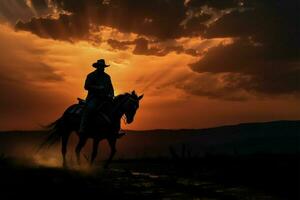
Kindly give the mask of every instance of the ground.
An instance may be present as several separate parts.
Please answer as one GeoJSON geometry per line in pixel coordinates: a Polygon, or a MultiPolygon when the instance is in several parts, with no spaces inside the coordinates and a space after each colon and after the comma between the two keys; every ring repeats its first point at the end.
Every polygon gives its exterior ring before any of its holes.
{"type": "Polygon", "coordinates": [[[118,160],[113,163],[109,169],[103,169],[103,163],[99,162],[94,168],[73,166],[68,169],[64,169],[60,167],[50,167],[37,165],[28,161],[20,161],[3,156],[0,160],[0,182],[2,199],[10,199],[14,197],[30,197],[31,199],[40,198],[81,198],[113,199],[117,198],[128,199],[227,199],[233,200],[236,199],[299,199],[299,157],[294,155],[275,155],[259,155],[246,157],[218,157],[208,156],[205,158],[183,159],[174,160],[165,158],[130,160],[118,160]]]}

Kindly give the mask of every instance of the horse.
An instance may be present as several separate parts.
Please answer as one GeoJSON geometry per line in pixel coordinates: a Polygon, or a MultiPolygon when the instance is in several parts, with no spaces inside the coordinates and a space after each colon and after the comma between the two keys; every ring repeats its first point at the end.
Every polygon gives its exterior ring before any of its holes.
{"type": "Polygon", "coordinates": [[[92,119],[87,130],[82,134],[79,133],[80,124],[82,112],[78,114],[71,113],[73,109],[80,107],[80,103],[72,105],[66,109],[61,117],[49,125],[47,126],[49,133],[47,138],[40,146],[41,149],[46,145],[49,147],[61,140],[61,145],[62,163],[63,167],[68,167],[66,157],[68,140],[71,133],[76,132],[79,138],[79,141],[75,149],[76,156],[78,165],[80,165],[80,153],[89,138],[93,139],[93,144],[90,162],[90,165],[94,165],[93,164],[98,152],[98,146],[100,141],[106,139],[110,147],[110,154],[104,166],[106,169],[116,153],[116,141],[124,134],[119,134],[121,123],[121,119],[124,118],[126,124],[131,124],[134,120],[135,114],[139,107],[139,103],[143,96],[143,95],[138,96],[133,90],[131,93],[120,94],[114,98],[107,114],[103,113],[102,109],[96,109],[92,119]]]}

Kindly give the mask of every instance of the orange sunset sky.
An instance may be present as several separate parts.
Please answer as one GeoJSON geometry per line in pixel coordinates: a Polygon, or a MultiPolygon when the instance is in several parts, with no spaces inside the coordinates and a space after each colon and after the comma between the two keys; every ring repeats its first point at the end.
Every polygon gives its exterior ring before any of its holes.
{"type": "Polygon", "coordinates": [[[77,97],[85,98],[86,92],[83,87],[86,75],[93,70],[91,64],[102,57],[111,65],[106,71],[112,78],[116,95],[134,90],[145,95],[142,101],[134,123],[122,128],[131,129],[181,128],[200,128],[245,122],[290,119],[300,119],[300,103],[299,99],[300,89],[299,40],[299,2],[295,0],[288,1],[232,0],[221,1],[213,0],[86,0],[0,0],[0,130],[38,129],[40,124],[46,124],[58,118],[68,106],[76,102],[77,97]]]}

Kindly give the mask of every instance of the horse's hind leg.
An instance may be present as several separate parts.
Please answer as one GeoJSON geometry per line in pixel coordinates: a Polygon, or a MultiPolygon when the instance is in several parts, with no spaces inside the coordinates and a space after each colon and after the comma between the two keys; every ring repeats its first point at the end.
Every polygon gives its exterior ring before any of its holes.
{"type": "Polygon", "coordinates": [[[63,161],[63,167],[67,167],[66,155],[67,151],[67,146],[70,133],[67,133],[62,136],[62,140],[60,141],[62,141],[62,145],[61,150],[63,161]]]}
{"type": "Polygon", "coordinates": [[[116,152],[116,138],[111,138],[113,139],[108,139],[109,144],[111,152],[110,151],[110,155],[104,166],[104,168],[108,168],[108,167],[112,160],[116,152]]]}
{"type": "Polygon", "coordinates": [[[97,155],[98,151],[99,140],[98,139],[94,139],[93,142],[93,148],[91,156],[90,165],[92,166],[95,159],[97,155]]]}
{"type": "Polygon", "coordinates": [[[77,145],[75,150],[76,154],[77,162],[79,166],[80,164],[80,153],[82,149],[86,143],[87,139],[87,137],[83,136],[79,136],[79,143],[77,145]]]}

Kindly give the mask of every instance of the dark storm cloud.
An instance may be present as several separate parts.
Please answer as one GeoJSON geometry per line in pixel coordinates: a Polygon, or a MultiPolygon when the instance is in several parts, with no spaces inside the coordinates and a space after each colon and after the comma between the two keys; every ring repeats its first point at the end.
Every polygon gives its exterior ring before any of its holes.
{"type": "Polygon", "coordinates": [[[36,16],[45,16],[49,15],[53,13],[53,9],[49,4],[48,6],[47,0],[33,0],[29,1],[21,0],[1,0],[0,3],[0,19],[13,25],[19,20],[28,21],[33,17],[36,16]]]}
{"type": "Polygon", "coordinates": [[[48,8],[47,0],[31,0],[31,2],[34,8],[39,11],[47,10],[48,8]]]}
{"type": "Polygon", "coordinates": [[[293,1],[280,1],[266,1],[269,3],[262,2],[254,3],[255,1],[252,2],[247,10],[241,11],[236,10],[224,16],[206,30],[204,36],[208,38],[223,37],[230,37],[251,38],[253,42],[259,44],[265,48],[265,52],[269,58],[299,58],[299,45],[300,41],[299,37],[300,31],[300,24],[299,20],[300,16],[299,11],[299,1],[291,0],[293,1]]]}
{"type": "Polygon", "coordinates": [[[86,39],[91,25],[112,27],[117,29],[122,32],[128,33],[132,32],[141,35],[156,38],[162,40],[184,36],[199,35],[205,28],[204,22],[208,20],[210,16],[204,14],[196,17],[188,21],[184,26],[181,23],[185,20],[188,8],[184,4],[184,0],[153,0],[149,1],[129,0],[113,0],[109,1],[83,0],[74,1],[66,0],[53,0],[53,3],[60,9],[69,14],[67,15],[62,15],[57,19],[49,18],[41,18],[33,19],[28,22],[19,22],[16,27],[16,29],[30,31],[40,36],[64,40],[71,39],[86,39]],[[80,30],[82,34],[77,34],[73,31],[67,31],[71,28],[73,30],[80,30]],[[61,32],[66,31],[64,37],[57,29],[61,29],[61,32]]]}
{"type": "Polygon", "coordinates": [[[153,0],[149,1],[129,0],[114,0],[108,1],[109,3],[105,4],[100,1],[92,1],[94,0],[83,1],[56,0],[57,4],[62,6],[62,8],[74,14],[78,14],[84,16],[88,16],[93,24],[107,26],[115,28],[122,32],[133,32],[139,34],[158,37],[159,38],[166,38],[175,37],[180,23],[185,18],[185,9],[183,0],[175,0],[171,1],[167,0],[153,0]]]}
{"type": "Polygon", "coordinates": [[[28,20],[35,15],[33,13],[23,0],[1,0],[0,3],[0,18],[12,24],[14,24],[17,20],[21,19],[24,20],[28,20]]]}
{"type": "Polygon", "coordinates": [[[250,81],[247,77],[243,77],[241,74],[235,73],[224,73],[220,74],[208,73],[200,73],[202,74],[197,74],[186,78],[175,84],[175,87],[183,90],[190,94],[198,96],[205,96],[209,98],[216,99],[220,99],[234,101],[243,101],[247,99],[249,95],[247,93],[244,89],[239,86],[242,84],[248,83],[250,81]]]}
{"type": "Polygon", "coordinates": [[[140,38],[135,41],[135,47],[133,51],[134,54],[141,55],[149,55],[164,56],[173,51],[179,53],[183,51],[184,50],[182,46],[168,46],[164,48],[154,47],[149,47],[149,41],[143,38],[140,38]]]}
{"type": "Polygon", "coordinates": [[[27,22],[20,22],[16,25],[17,29],[30,31],[43,37],[72,41],[89,38],[91,26],[106,26],[114,28],[124,33],[136,33],[140,38],[133,41],[118,41],[113,39],[106,41],[113,49],[126,50],[133,46],[133,53],[140,55],[149,55],[164,56],[171,52],[186,53],[199,57],[199,61],[190,65],[192,70],[200,74],[205,73],[210,76],[211,84],[221,76],[225,85],[222,90],[213,87],[209,92],[203,92],[203,84],[196,78],[186,84],[197,89],[185,87],[181,88],[191,93],[219,98],[233,95],[229,92],[238,89],[254,94],[296,94],[300,93],[299,82],[300,43],[299,34],[300,21],[298,0],[269,0],[265,1],[257,0],[226,0],[222,1],[216,0],[191,0],[187,2],[183,0],[153,0],[149,1],[131,0],[108,0],[104,1],[92,0],[83,1],[63,0],[52,0],[56,6],[68,14],[61,14],[57,19],[49,18],[34,18],[27,22]],[[152,40],[156,40],[161,44],[167,40],[191,36],[200,36],[207,39],[216,38],[234,38],[233,43],[229,45],[222,45],[209,49],[205,55],[201,55],[194,49],[186,49],[182,46],[171,45],[167,46],[159,45],[153,45],[152,40]],[[209,12],[219,13],[217,17],[209,12]],[[207,27],[208,19],[210,22],[207,27]]]}
{"type": "Polygon", "coordinates": [[[134,41],[120,41],[112,39],[108,39],[107,42],[113,49],[122,50],[126,50],[130,47],[128,46],[134,44],[134,41]]]}
{"type": "Polygon", "coordinates": [[[201,53],[194,49],[186,49],[181,45],[164,45],[159,43],[161,42],[157,41],[150,41],[144,38],[139,38],[132,41],[121,41],[110,39],[106,42],[114,49],[121,50],[125,50],[129,49],[129,46],[134,46],[132,53],[138,55],[147,55],[160,56],[164,56],[172,52],[176,52],[177,54],[182,53],[184,53],[193,56],[197,56],[201,53]]]}
{"type": "MultiPolygon", "coordinates": [[[[202,14],[204,15],[197,17],[193,17],[186,22],[183,26],[184,27],[180,34],[177,36],[199,36],[207,27],[203,23],[210,19],[211,17],[210,15],[206,15],[202,14]]],[[[182,28],[181,26],[180,28],[182,28]]]]}
{"type": "Polygon", "coordinates": [[[76,39],[87,39],[89,31],[89,24],[87,19],[81,17],[76,15],[71,15],[61,14],[58,19],[46,18],[32,18],[29,22],[25,22],[19,21],[16,25],[17,30],[21,30],[30,31],[41,37],[46,38],[51,38],[55,39],[60,40],[72,41],[76,39]]]}
{"type": "Polygon", "coordinates": [[[233,8],[238,6],[240,2],[243,2],[243,0],[191,0],[187,3],[187,7],[199,7],[206,6],[218,9],[222,9],[233,8]]]}
{"type": "MultiPolygon", "coordinates": [[[[300,94],[300,40],[299,21],[300,17],[299,12],[299,1],[245,1],[245,6],[249,6],[247,9],[234,11],[224,16],[209,27],[204,35],[205,38],[226,37],[232,37],[236,38],[232,44],[226,46],[222,45],[210,49],[204,57],[197,62],[190,65],[195,72],[204,73],[211,73],[218,75],[227,74],[227,83],[237,88],[243,89],[253,93],[268,94],[300,94]],[[238,82],[230,79],[236,76],[237,73],[242,75],[238,82]]],[[[203,92],[199,89],[199,96],[203,92]]]]}

